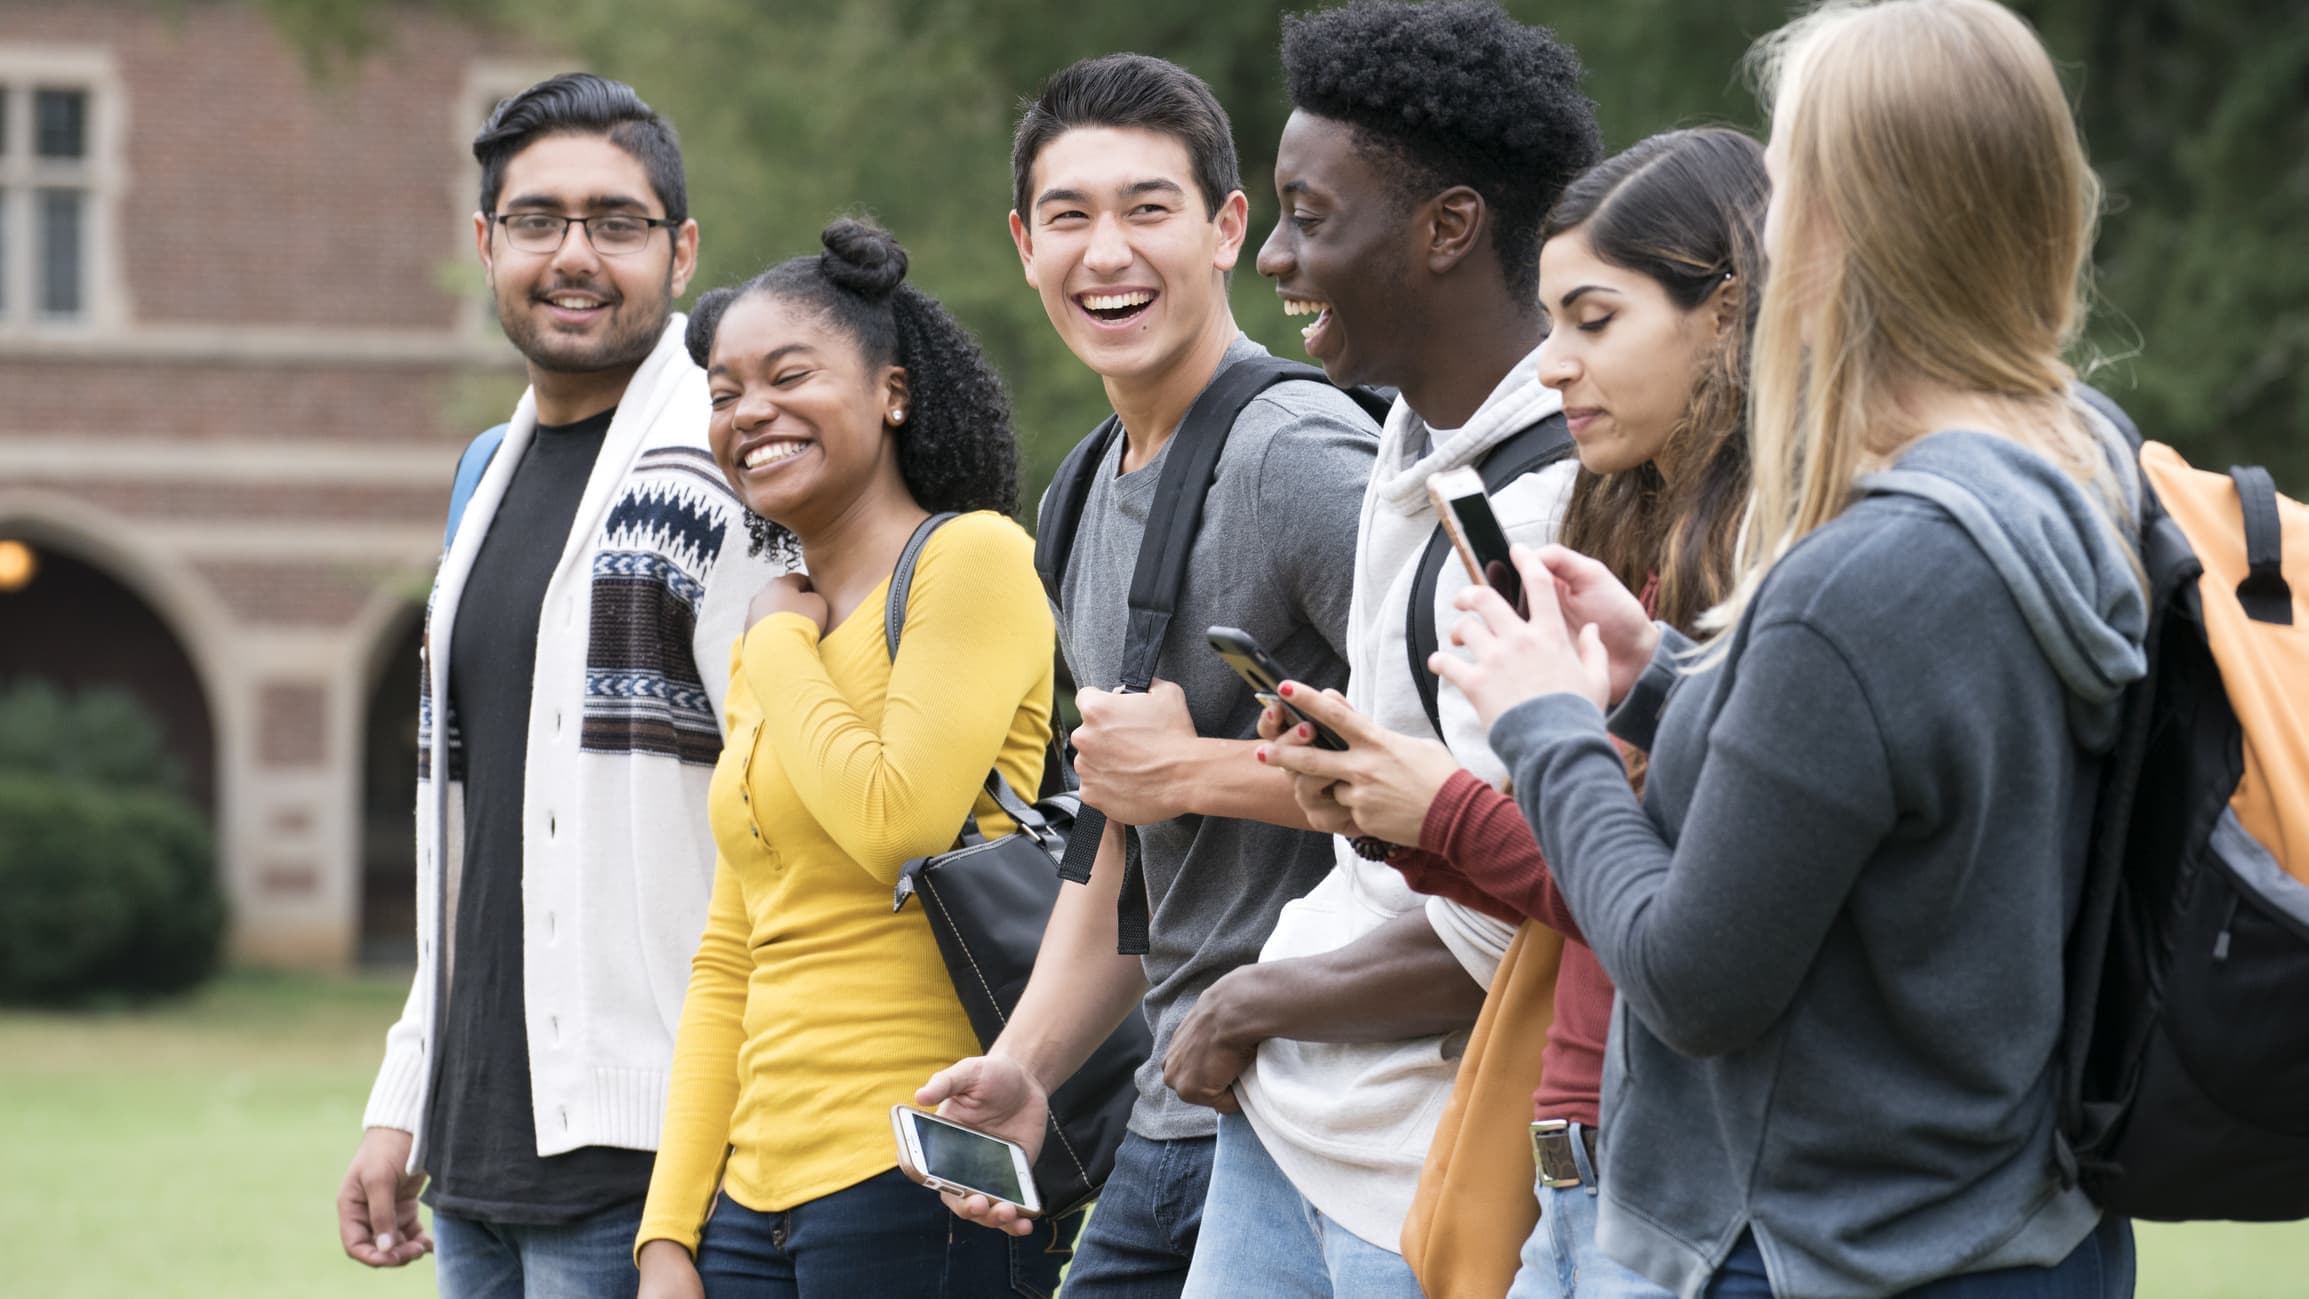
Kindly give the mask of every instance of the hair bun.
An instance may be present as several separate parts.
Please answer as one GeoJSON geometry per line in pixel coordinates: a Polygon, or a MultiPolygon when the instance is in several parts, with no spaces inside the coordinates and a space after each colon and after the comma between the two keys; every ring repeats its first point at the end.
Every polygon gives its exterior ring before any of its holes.
{"type": "Polygon", "coordinates": [[[891,233],[868,222],[844,217],[827,226],[821,236],[826,250],[821,259],[827,278],[840,287],[874,299],[890,295],[903,280],[908,266],[907,253],[891,233]]]}

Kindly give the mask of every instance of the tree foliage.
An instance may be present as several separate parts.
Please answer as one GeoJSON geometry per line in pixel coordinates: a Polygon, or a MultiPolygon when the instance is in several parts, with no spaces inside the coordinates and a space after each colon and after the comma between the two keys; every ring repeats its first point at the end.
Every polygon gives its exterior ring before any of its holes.
{"type": "MultiPolygon", "coordinates": [[[[1006,231],[1008,133],[1017,102],[1054,68],[1082,56],[1126,47],[1173,58],[1206,77],[1232,112],[1252,198],[1252,248],[1272,225],[1271,153],[1285,114],[1276,50],[1284,5],[1268,0],[1173,0],[1161,5],[1085,5],[1062,0],[663,0],[643,11],[622,0],[434,0],[432,10],[509,25],[595,70],[629,81],[680,125],[690,163],[693,205],[704,227],[702,286],[726,282],[815,244],[816,231],[836,212],[870,210],[909,244],[919,280],[979,333],[1013,386],[1033,485],[1105,410],[1096,382],[1060,347],[1020,277],[1006,231]]],[[[2203,462],[2264,461],[2296,493],[2309,492],[2309,448],[2291,433],[2309,414],[2309,260],[2293,248],[2309,217],[2309,30],[2294,0],[2026,0],[2018,5],[2062,62],[2111,200],[2098,250],[2098,306],[2082,362],[2156,435],[2203,462]]],[[[1757,129],[1763,117],[1739,70],[1746,47],[1793,12],[1786,0],[1626,0],[1578,6],[1510,0],[1518,17],[1551,24],[1583,53],[1610,149],[1671,126],[1714,120],[1757,129]]],[[[261,0],[307,50],[344,56],[391,38],[375,11],[338,0],[261,0]]],[[[1298,341],[1247,260],[1233,291],[1242,326],[1280,352],[1296,354],[1298,341]]]]}

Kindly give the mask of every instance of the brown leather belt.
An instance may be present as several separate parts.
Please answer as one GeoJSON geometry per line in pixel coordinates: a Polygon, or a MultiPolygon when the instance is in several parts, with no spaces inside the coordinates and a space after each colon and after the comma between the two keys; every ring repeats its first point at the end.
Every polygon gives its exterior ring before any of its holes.
{"type": "MultiPolygon", "coordinates": [[[[1530,1139],[1533,1158],[1541,1184],[1556,1189],[1581,1186],[1583,1181],[1572,1147],[1572,1125],[1567,1119],[1537,1120],[1530,1124],[1530,1139]]],[[[1588,1167],[1596,1167],[1597,1138],[1595,1128],[1582,1125],[1576,1130],[1586,1152],[1588,1167]]]]}

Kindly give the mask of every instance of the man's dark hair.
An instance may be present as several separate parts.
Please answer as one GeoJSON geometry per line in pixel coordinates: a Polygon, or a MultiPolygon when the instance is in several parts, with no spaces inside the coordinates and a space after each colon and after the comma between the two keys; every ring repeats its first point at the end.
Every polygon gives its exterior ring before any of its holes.
{"type": "Polygon", "coordinates": [[[1073,128],[1141,128],[1173,137],[1185,146],[1209,216],[1215,217],[1229,194],[1243,187],[1229,117],[1205,82],[1180,66],[1155,57],[1131,53],[1117,53],[1076,62],[1053,75],[1023,107],[1013,140],[1014,208],[1022,220],[1030,217],[1032,173],[1040,152],[1052,139],[1073,128]]]}
{"type": "Polygon", "coordinates": [[[1601,158],[1601,139],[1592,104],[1579,87],[1584,72],[1577,55],[1544,28],[1518,23],[1490,0],[1452,0],[1416,5],[1394,0],[1360,0],[1347,6],[1286,17],[1281,53],[1289,95],[1296,109],[1351,125],[1367,156],[1389,177],[1406,209],[1451,186],[1466,185],[1482,196],[1492,215],[1493,241],[1512,291],[1526,298],[1536,294],[1541,223],[1565,186],[1601,158]]]}
{"type": "Polygon", "coordinates": [[[567,73],[545,80],[499,103],[474,139],[471,150],[481,166],[480,206],[483,213],[494,213],[510,159],[541,137],[564,134],[602,135],[642,163],[668,219],[678,222],[688,218],[684,169],[678,137],[672,125],[650,108],[629,85],[588,73],[567,73]]]}
{"type": "MultiPolygon", "coordinates": [[[[695,364],[707,368],[721,320],[732,305],[757,294],[805,308],[855,341],[867,366],[896,365],[906,371],[908,418],[894,431],[900,475],[916,503],[929,512],[990,510],[1013,515],[1019,504],[1019,453],[1006,391],[975,339],[940,303],[905,281],[908,255],[892,234],[864,220],[838,219],[822,231],[823,253],[788,258],[736,286],[703,293],[689,317],[684,341],[695,364]]],[[[790,559],[799,553],[791,533],[780,525],[748,513],[754,553],[768,551],[790,559]]]]}

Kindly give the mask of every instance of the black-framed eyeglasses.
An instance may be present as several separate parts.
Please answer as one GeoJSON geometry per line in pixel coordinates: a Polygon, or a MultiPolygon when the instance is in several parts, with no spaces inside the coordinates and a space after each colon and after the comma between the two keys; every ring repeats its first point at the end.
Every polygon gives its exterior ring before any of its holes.
{"type": "Polygon", "coordinates": [[[554,253],[561,248],[572,225],[583,227],[593,250],[602,255],[625,255],[641,250],[649,241],[652,229],[674,229],[683,223],[669,218],[653,218],[627,213],[610,213],[576,218],[538,210],[491,214],[490,220],[504,230],[510,248],[525,253],[554,253]]]}

